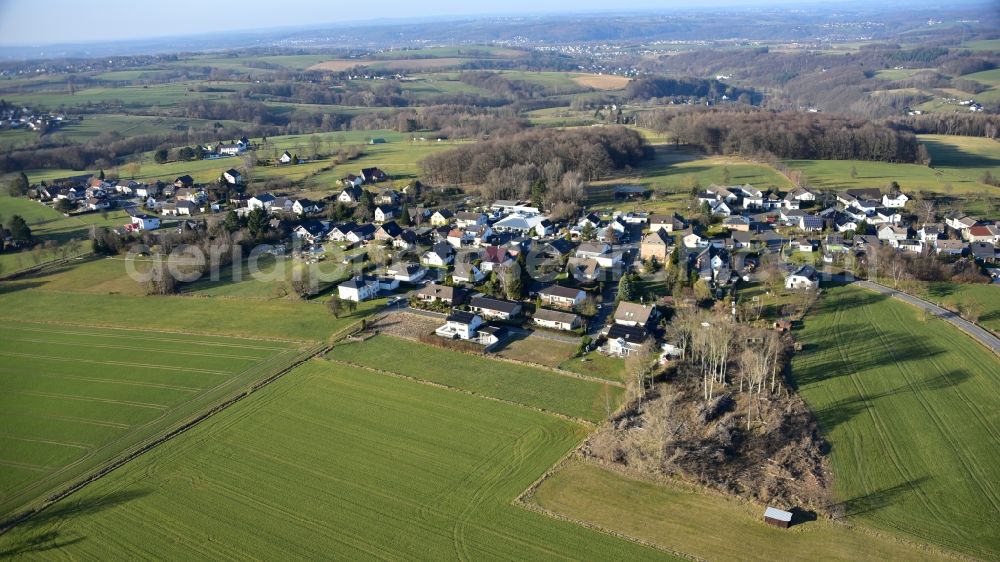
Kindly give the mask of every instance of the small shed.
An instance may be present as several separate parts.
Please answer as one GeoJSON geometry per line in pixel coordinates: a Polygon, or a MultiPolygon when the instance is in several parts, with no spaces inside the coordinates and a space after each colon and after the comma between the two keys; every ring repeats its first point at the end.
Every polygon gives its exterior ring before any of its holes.
{"type": "Polygon", "coordinates": [[[781,528],[786,528],[790,527],[792,519],[792,513],[790,512],[771,507],[767,507],[764,514],[764,519],[767,524],[781,528]]]}

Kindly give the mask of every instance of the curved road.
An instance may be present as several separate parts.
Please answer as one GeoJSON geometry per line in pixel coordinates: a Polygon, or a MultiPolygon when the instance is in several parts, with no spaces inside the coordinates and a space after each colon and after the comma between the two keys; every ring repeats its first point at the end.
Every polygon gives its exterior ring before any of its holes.
{"type": "Polygon", "coordinates": [[[942,308],[930,302],[870,281],[856,280],[852,284],[889,296],[896,298],[913,305],[924,309],[952,324],[990,349],[996,354],[1000,356],[1000,338],[976,324],[962,318],[955,313],[942,308]]]}

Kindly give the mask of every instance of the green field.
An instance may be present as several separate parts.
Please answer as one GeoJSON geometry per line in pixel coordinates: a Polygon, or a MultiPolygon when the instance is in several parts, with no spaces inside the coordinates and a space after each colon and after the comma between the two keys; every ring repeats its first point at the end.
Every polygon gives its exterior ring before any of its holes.
{"type": "Polygon", "coordinates": [[[66,324],[31,323],[7,320],[0,327],[0,405],[5,421],[0,436],[0,517],[8,516],[185,419],[292,363],[308,346],[135,329],[102,329],[66,324]]]}
{"type": "Polygon", "coordinates": [[[928,300],[951,310],[960,310],[971,302],[981,306],[981,312],[978,324],[1000,335],[1000,284],[960,284],[948,282],[935,282],[925,284],[919,287],[919,295],[928,300]]]}
{"type": "Polygon", "coordinates": [[[667,554],[514,506],[511,501],[585,435],[580,425],[525,409],[316,360],[301,367],[237,405],[118,470],[0,538],[0,553],[36,558],[111,559],[394,559],[528,560],[545,559],[646,560],[670,558],[667,554]]]}
{"type": "Polygon", "coordinates": [[[974,193],[1000,195],[1000,189],[979,182],[982,172],[989,171],[995,175],[1000,173],[1000,143],[986,138],[939,135],[920,135],[920,141],[926,145],[931,155],[932,167],[914,164],[900,164],[866,161],[791,160],[785,162],[791,169],[802,171],[810,184],[819,188],[840,189],[859,187],[880,187],[892,181],[897,181],[903,190],[926,190],[941,193],[974,193]],[[851,168],[856,170],[856,177],[851,177],[851,168]]]}
{"type": "Polygon", "coordinates": [[[29,105],[43,109],[54,110],[64,107],[70,108],[92,104],[119,104],[124,107],[132,109],[145,108],[169,110],[184,102],[194,100],[219,100],[227,98],[234,93],[246,88],[249,84],[238,82],[223,82],[202,81],[159,84],[153,85],[133,85],[118,87],[97,86],[79,89],[71,93],[64,87],[58,92],[52,91],[21,93],[7,91],[2,95],[7,101],[29,105]],[[218,91],[197,91],[200,86],[220,90],[218,91]]]}
{"type": "Polygon", "coordinates": [[[332,359],[392,372],[502,400],[595,422],[606,418],[618,405],[622,392],[622,388],[560,375],[545,370],[468,355],[458,355],[454,352],[419,343],[383,335],[362,342],[336,346],[327,356],[332,359]]]}
{"type": "Polygon", "coordinates": [[[1000,85],[1000,69],[992,69],[971,74],[963,75],[962,78],[974,80],[990,86],[995,86],[1000,85]]]}
{"type": "Polygon", "coordinates": [[[681,552],[706,560],[844,560],[946,560],[950,558],[904,543],[873,536],[863,531],[822,519],[795,526],[788,530],[772,528],[762,522],[763,506],[749,504],[675,484],[657,484],[631,479],[586,462],[570,462],[541,484],[533,498],[535,504],[552,512],[646,541],[676,552],[681,552]],[[724,528],[726,534],[739,540],[723,540],[711,529],[724,528]]]}
{"type": "Polygon", "coordinates": [[[1000,389],[1000,364],[995,356],[966,335],[941,320],[922,320],[910,305],[850,286],[831,288],[797,334],[805,349],[793,358],[792,375],[830,443],[835,492],[849,519],[975,556],[994,559],[1000,557],[1000,530],[995,523],[1000,517],[1000,411],[994,406],[1000,389]]]}
{"type": "Polygon", "coordinates": [[[987,40],[980,40],[970,41],[964,44],[965,47],[974,50],[981,50],[1000,51],[1000,39],[989,39],[987,40]]]}

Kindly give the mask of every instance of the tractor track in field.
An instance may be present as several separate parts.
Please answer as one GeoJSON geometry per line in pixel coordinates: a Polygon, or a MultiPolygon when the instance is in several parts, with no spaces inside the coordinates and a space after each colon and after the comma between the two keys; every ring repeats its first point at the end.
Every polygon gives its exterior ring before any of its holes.
{"type": "MultiPolygon", "coordinates": [[[[100,479],[137,458],[197,426],[202,422],[227,409],[287,374],[300,365],[327,352],[330,348],[330,344],[315,344],[301,352],[289,363],[285,365],[278,371],[265,378],[254,383],[248,388],[200,413],[193,418],[142,444],[139,448],[109,461],[95,471],[72,483],[41,501],[38,505],[11,516],[0,522],[0,534],[5,533],[27,519],[75,493],[91,483],[100,479]]],[[[263,361],[250,369],[258,367],[270,361],[263,361]]]]}

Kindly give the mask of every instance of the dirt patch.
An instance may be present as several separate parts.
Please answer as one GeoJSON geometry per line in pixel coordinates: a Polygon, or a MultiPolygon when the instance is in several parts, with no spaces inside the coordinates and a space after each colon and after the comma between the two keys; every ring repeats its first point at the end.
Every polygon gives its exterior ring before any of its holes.
{"type": "Polygon", "coordinates": [[[335,72],[339,72],[357,67],[365,67],[406,70],[420,70],[438,68],[454,67],[470,61],[471,59],[455,57],[443,57],[439,58],[415,59],[362,60],[358,59],[338,59],[327,61],[310,66],[307,70],[323,70],[335,72]]]}
{"type": "Polygon", "coordinates": [[[631,79],[623,76],[600,74],[588,74],[574,77],[573,81],[580,85],[599,90],[617,90],[625,88],[631,79]]]}
{"type": "Polygon", "coordinates": [[[429,334],[444,323],[444,319],[438,319],[405,312],[387,314],[378,318],[370,328],[377,330],[381,333],[409,339],[416,339],[421,335],[429,334]]]}

